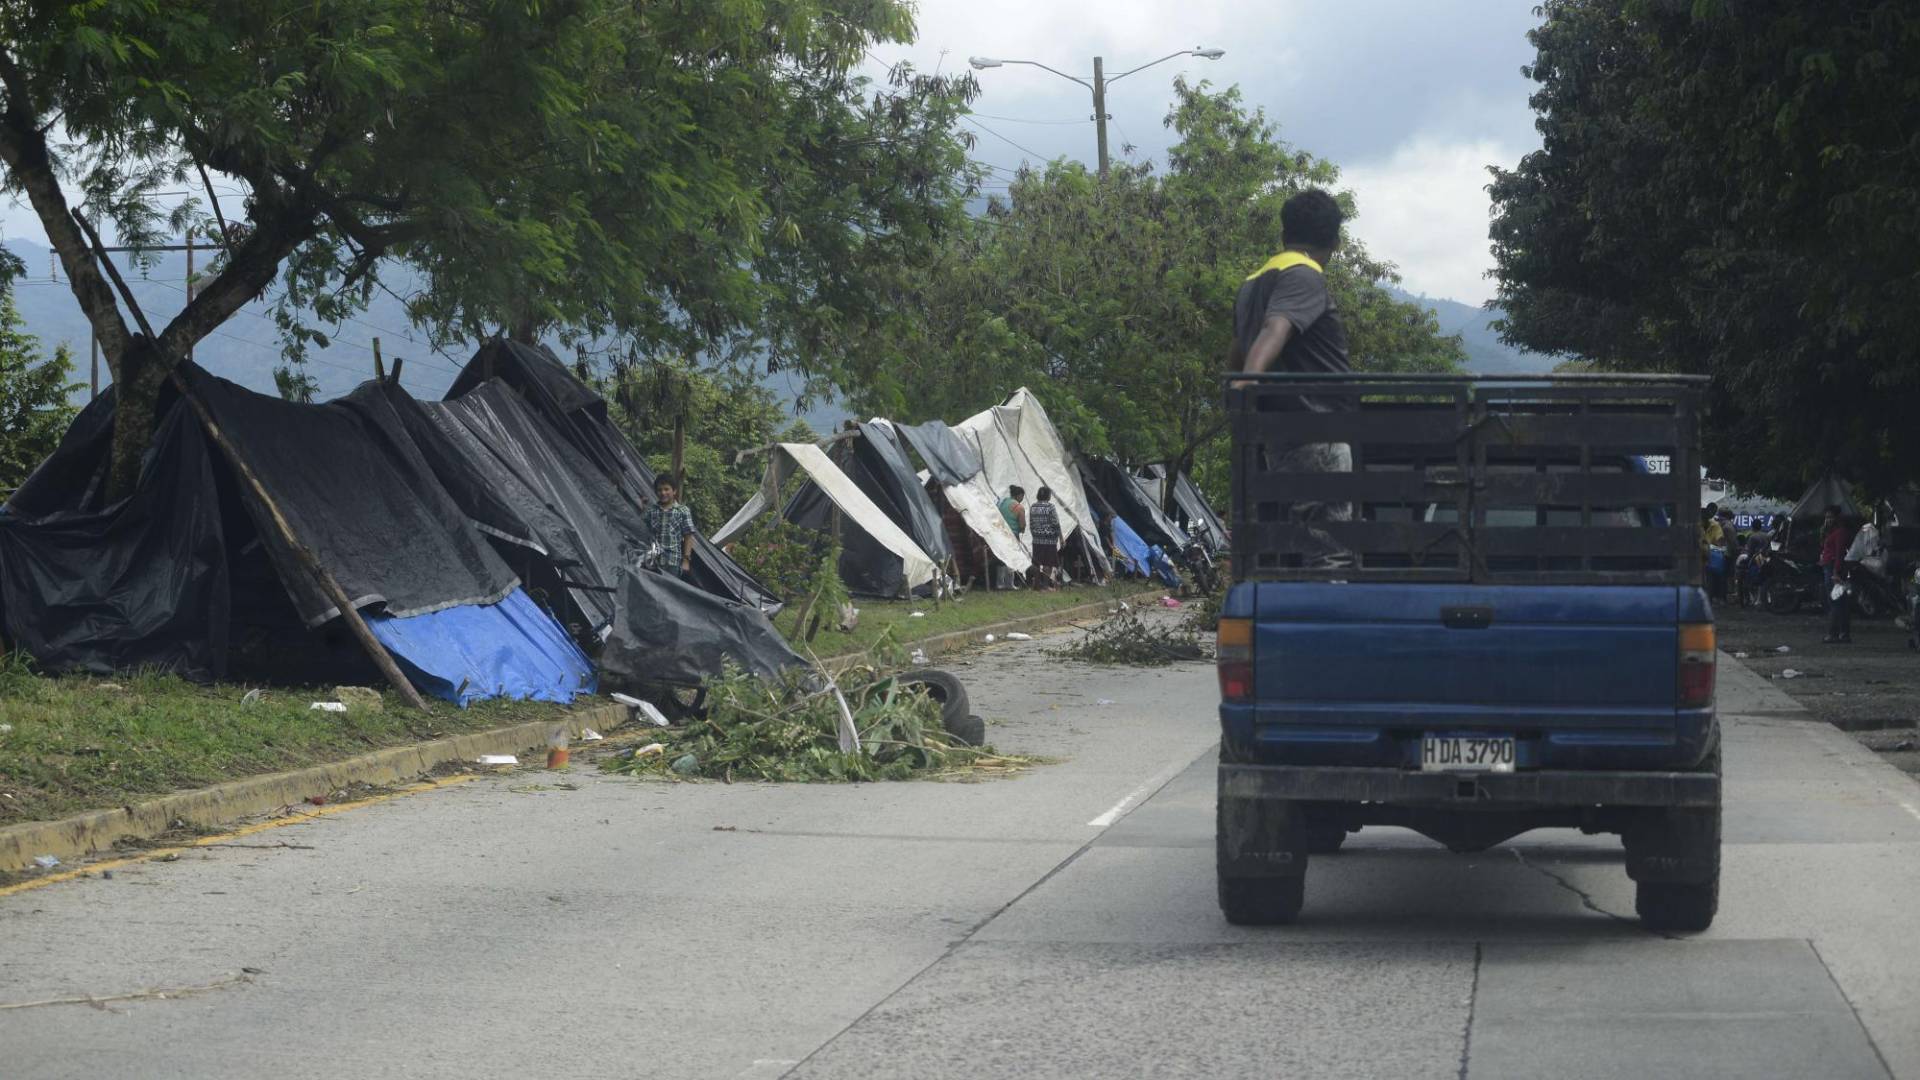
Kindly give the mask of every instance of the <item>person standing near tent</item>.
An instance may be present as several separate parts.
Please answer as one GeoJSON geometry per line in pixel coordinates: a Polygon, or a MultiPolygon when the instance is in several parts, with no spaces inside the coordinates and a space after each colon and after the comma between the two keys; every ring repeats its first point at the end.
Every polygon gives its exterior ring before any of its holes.
{"type": "Polygon", "coordinates": [[[644,512],[643,519],[649,538],[660,550],[662,562],[668,564],[669,553],[678,552],[677,569],[669,573],[683,581],[690,577],[695,528],[690,509],[677,501],[678,491],[672,477],[662,474],[653,483],[658,502],[644,512]]]}
{"type": "MultiPolygon", "coordinates": [[[[1006,524],[1017,540],[1026,533],[1027,513],[1024,505],[1025,491],[1021,486],[1013,485],[1008,488],[1008,495],[999,501],[998,508],[1006,524]]],[[[1015,585],[1010,570],[1005,587],[1011,588],[1015,585]]]]}
{"type": "MultiPolygon", "coordinates": [[[[1230,371],[1346,374],[1352,371],[1344,322],[1326,284],[1325,271],[1340,244],[1344,214],[1336,200],[1324,190],[1310,189],[1291,196],[1281,208],[1283,250],[1247,278],[1240,288],[1234,306],[1234,341],[1227,364],[1230,371]]],[[[1351,447],[1344,443],[1307,443],[1286,448],[1272,468],[1284,472],[1351,472],[1351,447]]],[[[1307,565],[1328,568],[1350,565],[1353,557],[1326,534],[1312,529],[1316,550],[1301,553],[1307,565]]],[[[1350,503],[1298,503],[1287,508],[1290,520],[1301,522],[1350,520],[1350,503]]],[[[1332,411],[1332,404],[1305,396],[1292,400],[1292,411],[1332,411]]]]}
{"type": "Polygon", "coordinates": [[[1840,559],[1847,545],[1845,530],[1841,522],[1841,514],[1838,506],[1829,506],[1825,512],[1820,531],[1820,542],[1818,562],[1823,574],[1823,602],[1831,609],[1832,603],[1830,592],[1839,571],[1840,559]]]}
{"type": "Polygon", "coordinates": [[[1055,589],[1059,586],[1061,532],[1057,508],[1052,501],[1052,490],[1043,485],[1036,493],[1036,501],[1029,514],[1032,533],[1033,566],[1036,572],[1036,587],[1055,589]]]}

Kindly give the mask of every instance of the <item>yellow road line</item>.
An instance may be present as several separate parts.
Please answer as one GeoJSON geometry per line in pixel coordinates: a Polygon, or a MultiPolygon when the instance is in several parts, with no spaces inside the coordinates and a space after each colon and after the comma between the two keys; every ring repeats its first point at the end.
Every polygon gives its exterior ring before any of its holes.
{"type": "Polygon", "coordinates": [[[230,832],[195,839],[179,846],[149,850],[138,854],[99,862],[0,887],[1,898],[118,868],[179,854],[198,847],[214,846],[263,832],[403,797],[478,779],[478,774],[461,774],[423,781],[398,790],[350,802],[327,805],[248,825],[230,832]]]}

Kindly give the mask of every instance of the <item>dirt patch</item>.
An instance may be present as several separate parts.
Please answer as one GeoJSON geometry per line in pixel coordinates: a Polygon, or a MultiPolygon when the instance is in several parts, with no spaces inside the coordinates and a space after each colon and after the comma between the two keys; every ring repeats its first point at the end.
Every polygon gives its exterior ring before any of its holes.
{"type": "Polygon", "coordinates": [[[1826,623],[1824,615],[1813,611],[1785,616],[1722,605],[1715,609],[1720,647],[1803,705],[1813,716],[1849,732],[1902,770],[1920,777],[1920,653],[1907,649],[1908,632],[1886,619],[1855,619],[1852,627],[1853,645],[1822,644],[1826,623]]]}

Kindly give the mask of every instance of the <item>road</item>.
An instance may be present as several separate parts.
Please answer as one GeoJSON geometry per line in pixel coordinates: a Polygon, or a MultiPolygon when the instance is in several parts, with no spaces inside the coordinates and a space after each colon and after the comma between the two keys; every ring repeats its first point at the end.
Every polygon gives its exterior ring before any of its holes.
{"type": "Polygon", "coordinates": [[[1722,914],[1709,934],[1669,941],[1638,928],[1616,840],[1542,831],[1477,856],[1454,856],[1406,831],[1371,828],[1313,866],[1306,914],[1296,927],[1244,931],[1223,923],[1212,898],[1213,683],[1210,668],[1091,669],[1047,657],[1044,640],[995,646],[958,667],[1000,747],[1063,759],[1012,781],[845,786],[671,785],[582,772],[489,778],[233,840],[180,858],[0,898],[0,1076],[13,1077],[1300,1077],[1920,1077],[1920,787],[1732,662],[1722,659],[1728,805],[1722,914]],[[13,1008],[29,1001],[196,987],[199,994],[13,1008]]]}

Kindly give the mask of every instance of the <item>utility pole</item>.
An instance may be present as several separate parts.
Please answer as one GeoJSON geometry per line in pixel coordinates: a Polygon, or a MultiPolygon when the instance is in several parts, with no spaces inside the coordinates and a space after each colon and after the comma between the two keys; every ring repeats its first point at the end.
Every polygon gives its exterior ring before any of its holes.
{"type": "Polygon", "coordinates": [[[977,56],[969,58],[969,65],[977,71],[1011,64],[1035,66],[1088,88],[1092,94],[1094,112],[1092,118],[1096,124],[1098,176],[1103,180],[1108,176],[1110,163],[1107,124],[1110,118],[1106,110],[1106,89],[1111,82],[1177,57],[1192,56],[1215,61],[1224,55],[1223,49],[1198,47],[1176,52],[1110,77],[1105,74],[1103,57],[1093,57],[1093,72],[1091,81],[1060,71],[1045,64],[1029,60],[1011,60],[977,56]]]}
{"type": "Polygon", "coordinates": [[[1093,75],[1092,90],[1094,117],[1097,129],[1098,176],[1103,180],[1109,175],[1109,157],[1107,127],[1108,117],[1105,106],[1106,81],[1104,77],[1103,58],[1096,55],[1093,59],[1093,75]]]}

